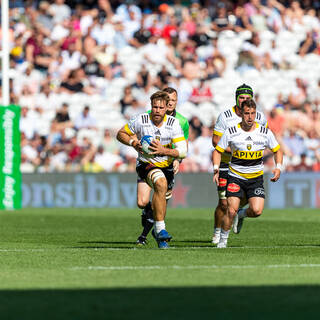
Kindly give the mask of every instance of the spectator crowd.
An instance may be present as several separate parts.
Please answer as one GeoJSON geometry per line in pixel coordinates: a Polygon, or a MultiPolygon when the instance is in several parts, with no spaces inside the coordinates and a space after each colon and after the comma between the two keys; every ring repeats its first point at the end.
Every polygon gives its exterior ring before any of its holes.
{"type": "MultiPolygon", "coordinates": [[[[21,172],[54,172],[58,171],[79,172],[126,172],[135,170],[136,151],[132,148],[116,143],[115,133],[129,118],[150,109],[149,97],[152,93],[167,86],[175,87],[178,92],[178,111],[190,120],[190,129],[188,157],[181,164],[181,172],[211,171],[212,131],[219,112],[235,104],[234,90],[244,82],[253,88],[259,109],[267,115],[269,125],[281,143],[285,156],[285,170],[290,171],[320,171],[320,1],[264,0],[237,1],[221,0],[160,1],[130,0],[119,1],[109,0],[71,0],[10,1],[10,102],[21,106],[21,172]]],[[[265,154],[266,169],[272,167],[270,154],[265,154]]]]}

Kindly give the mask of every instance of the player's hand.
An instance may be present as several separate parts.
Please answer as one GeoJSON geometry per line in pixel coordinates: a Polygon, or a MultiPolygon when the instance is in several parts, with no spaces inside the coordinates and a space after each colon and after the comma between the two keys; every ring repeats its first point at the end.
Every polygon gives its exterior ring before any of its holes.
{"type": "Polygon", "coordinates": [[[275,169],[272,171],[274,175],[270,180],[270,181],[275,182],[280,178],[281,171],[279,170],[281,169],[275,169]]]}
{"type": "Polygon", "coordinates": [[[217,171],[214,171],[213,180],[213,182],[217,184],[218,187],[219,185],[219,170],[215,170],[217,171]]]}
{"type": "Polygon", "coordinates": [[[155,155],[162,156],[165,154],[165,149],[163,145],[161,144],[159,140],[153,140],[149,147],[150,151],[151,150],[153,151],[149,154],[155,155]]]}
{"type": "Polygon", "coordinates": [[[141,153],[143,152],[142,147],[142,146],[139,140],[134,140],[132,144],[132,146],[137,152],[141,153]]]}
{"type": "Polygon", "coordinates": [[[179,166],[180,164],[178,160],[176,158],[173,162],[173,168],[174,174],[177,174],[179,171],[179,166]]]}

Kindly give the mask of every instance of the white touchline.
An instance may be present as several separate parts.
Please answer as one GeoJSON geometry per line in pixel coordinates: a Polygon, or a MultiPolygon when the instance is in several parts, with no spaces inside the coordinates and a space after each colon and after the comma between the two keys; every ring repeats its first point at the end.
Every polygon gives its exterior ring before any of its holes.
{"type": "Polygon", "coordinates": [[[175,270],[198,269],[245,269],[268,268],[272,269],[283,268],[320,268],[320,264],[280,264],[278,265],[219,265],[190,265],[182,266],[184,265],[163,266],[159,266],[155,265],[151,266],[96,266],[78,267],[74,267],[70,269],[75,271],[77,270],[81,271],[82,270],[94,270],[92,271],[101,270],[110,270],[110,271],[114,270],[118,271],[125,270],[152,270],[156,269],[159,270],[163,269],[164,270],[171,269],[175,270]]]}
{"type": "MultiPolygon", "coordinates": [[[[135,247],[130,248],[126,247],[123,248],[119,247],[75,247],[68,247],[44,248],[37,248],[19,249],[15,248],[7,249],[0,249],[0,252],[36,252],[64,251],[80,250],[83,251],[85,250],[92,251],[92,250],[97,251],[103,250],[104,251],[116,251],[135,250],[139,251],[152,250],[159,251],[159,248],[146,248],[142,249],[135,247]]],[[[309,248],[320,249],[320,245],[307,245],[303,246],[295,245],[289,246],[291,245],[282,245],[284,246],[278,245],[280,246],[233,246],[225,248],[224,250],[243,249],[291,249],[302,249],[309,248]]],[[[222,250],[213,246],[190,246],[180,247],[176,246],[176,247],[172,246],[167,252],[174,250],[206,250],[208,249],[218,251],[222,250]]]]}

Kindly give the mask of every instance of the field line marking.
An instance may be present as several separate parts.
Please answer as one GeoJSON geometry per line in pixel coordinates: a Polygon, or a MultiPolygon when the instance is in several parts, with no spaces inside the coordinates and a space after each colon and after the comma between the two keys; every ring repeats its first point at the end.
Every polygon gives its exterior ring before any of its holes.
{"type": "MultiPolygon", "coordinates": [[[[140,250],[142,249],[134,246],[130,248],[126,247],[122,248],[120,247],[115,248],[109,247],[97,247],[99,248],[93,247],[90,248],[86,247],[67,247],[45,248],[38,248],[18,249],[14,248],[10,249],[0,249],[0,252],[42,252],[59,250],[63,251],[82,250],[88,250],[92,251],[93,250],[98,251],[102,250],[111,251],[136,250],[140,250]]],[[[280,246],[282,245],[276,246],[231,246],[224,249],[224,250],[239,249],[298,249],[302,249],[309,248],[320,249],[320,244],[318,245],[286,245],[280,246]]],[[[211,246],[171,246],[168,251],[175,250],[205,250],[207,249],[220,250],[213,245],[211,246]]],[[[141,250],[160,250],[157,248],[148,248],[148,247],[141,250]]]]}
{"type": "Polygon", "coordinates": [[[265,268],[269,269],[288,268],[320,268],[320,264],[281,264],[277,265],[221,265],[223,266],[215,265],[188,265],[184,266],[180,265],[164,266],[160,266],[156,265],[152,266],[98,266],[78,267],[74,267],[70,270],[78,271],[85,270],[91,270],[95,271],[104,270],[108,271],[137,270],[166,270],[170,269],[177,270],[205,269],[255,269],[260,268],[258,269],[265,268]]]}

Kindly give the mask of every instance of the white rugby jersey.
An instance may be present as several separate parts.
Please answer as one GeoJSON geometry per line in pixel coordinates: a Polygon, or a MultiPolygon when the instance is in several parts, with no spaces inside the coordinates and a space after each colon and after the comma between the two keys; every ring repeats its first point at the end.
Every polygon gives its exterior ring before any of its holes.
{"type": "MultiPolygon", "coordinates": [[[[214,129],[213,134],[221,137],[223,135],[227,128],[234,126],[235,126],[240,122],[242,121],[242,118],[237,115],[235,111],[235,107],[232,107],[223,112],[220,113],[216,122],[214,129]]],[[[263,113],[262,113],[258,111],[256,113],[256,117],[255,121],[265,127],[269,126],[268,125],[267,120],[263,113]]],[[[226,163],[229,163],[231,157],[229,153],[224,153],[223,152],[221,161],[222,163],[222,167],[228,168],[227,167],[226,163]]]]}
{"type": "MultiPolygon", "coordinates": [[[[164,147],[170,147],[177,142],[185,140],[183,131],[179,123],[179,120],[174,117],[167,115],[165,115],[163,123],[160,127],[155,126],[151,118],[151,114],[146,113],[142,113],[130,119],[130,120],[124,127],[126,131],[129,135],[136,135],[139,140],[145,135],[149,135],[153,137],[153,140],[159,140],[164,147]]],[[[146,163],[150,163],[158,167],[167,167],[172,163],[174,159],[168,156],[158,156],[139,153],[137,161],[138,160],[146,163]]]]}
{"type": "Polygon", "coordinates": [[[274,152],[278,151],[280,147],[271,130],[265,127],[260,125],[256,122],[256,128],[250,132],[244,131],[239,124],[228,128],[223,135],[216,147],[217,151],[222,152],[229,146],[231,148],[232,154],[229,164],[229,175],[244,179],[255,178],[263,174],[263,162],[262,160],[264,149],[268,148],[274,152]]]}

